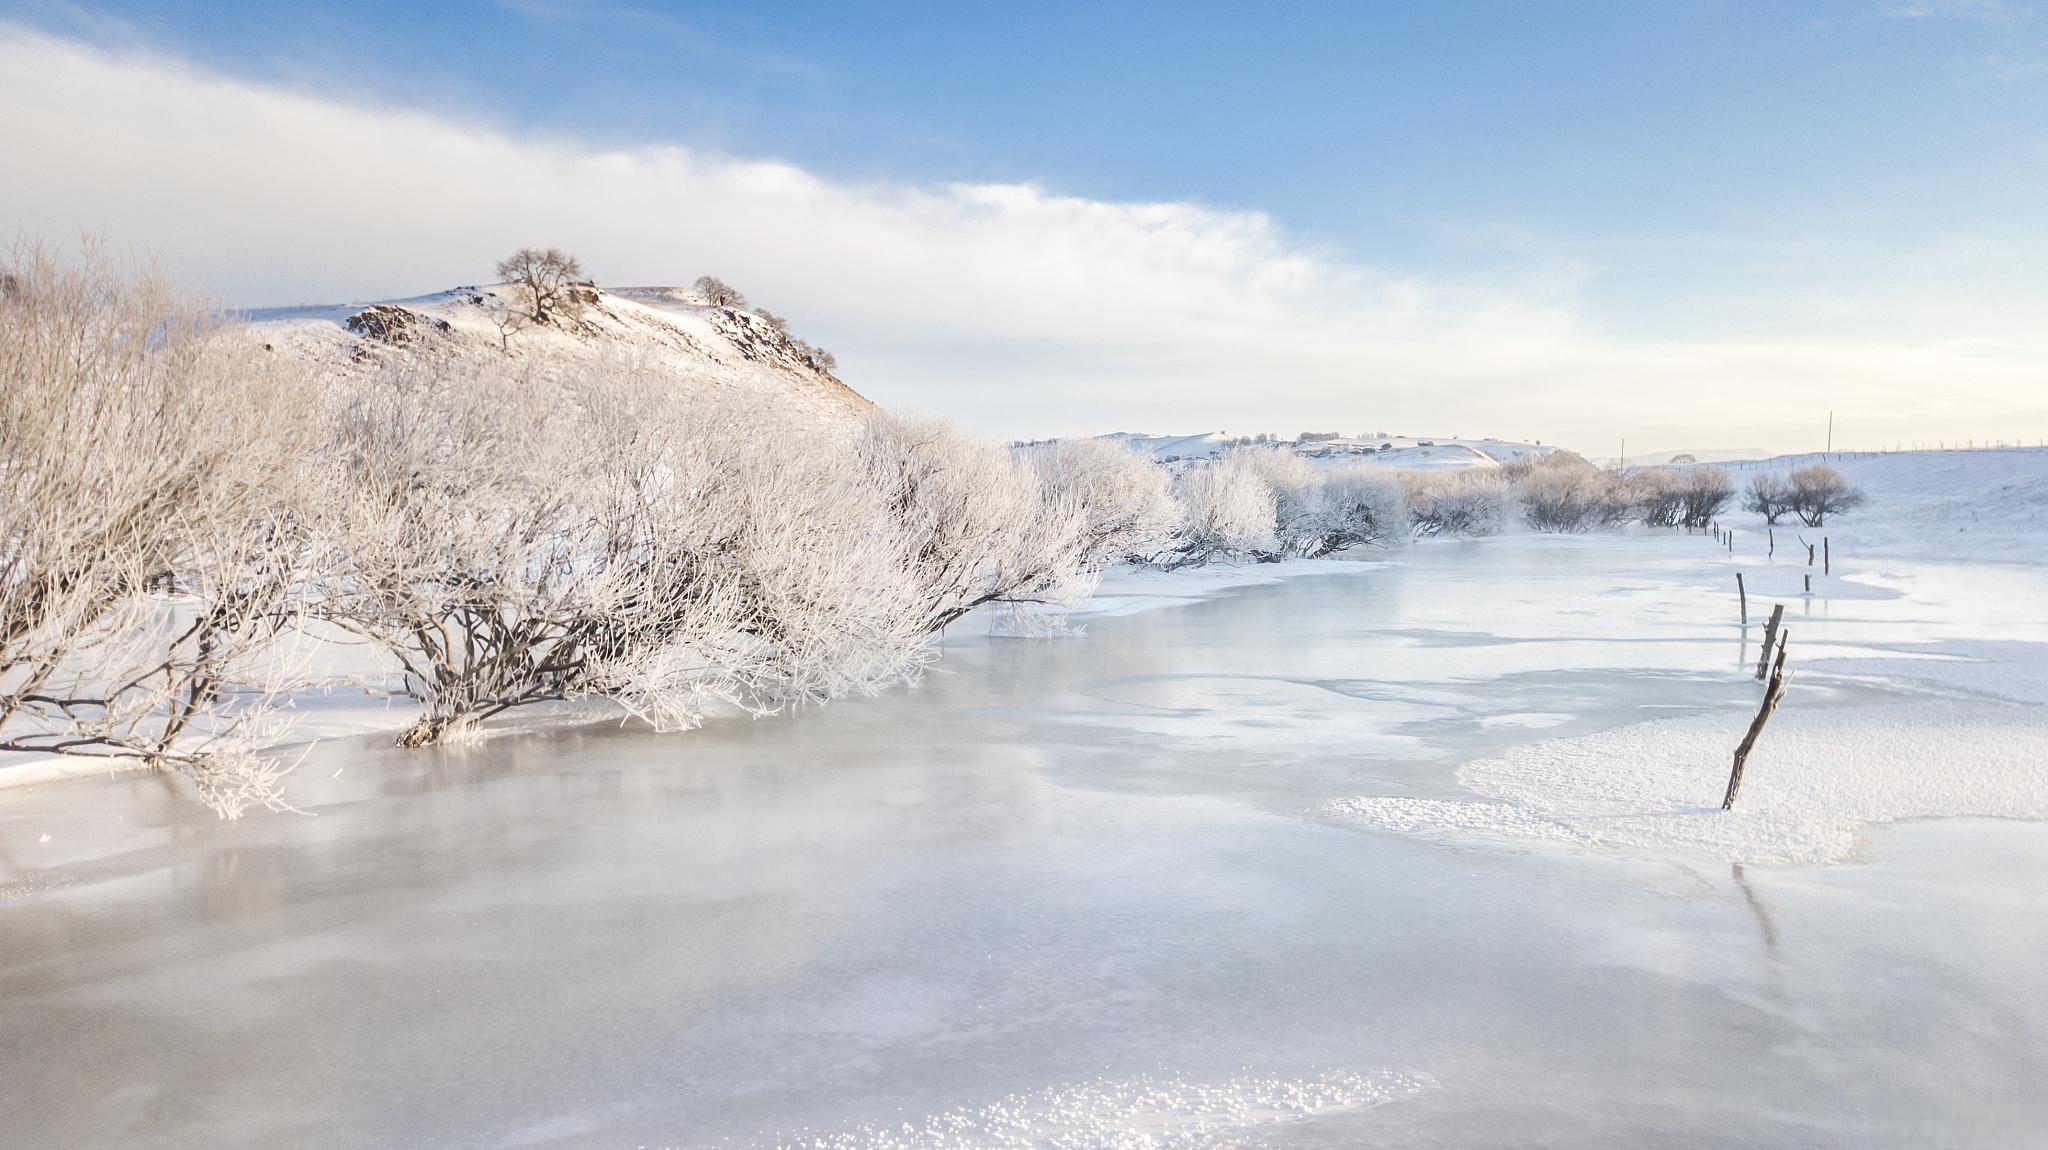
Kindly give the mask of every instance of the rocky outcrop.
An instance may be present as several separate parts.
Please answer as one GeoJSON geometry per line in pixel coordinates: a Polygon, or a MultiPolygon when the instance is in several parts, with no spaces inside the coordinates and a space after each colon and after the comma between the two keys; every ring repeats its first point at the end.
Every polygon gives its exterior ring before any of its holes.
{"type": "Polygon", "coordinates": [[[395,305],[375,303],[348,317],[344,325],[350,332],[391,345],[400,346],[411,344],[428,334],[446,334],[452,327],[447,321],[395,305]]]}

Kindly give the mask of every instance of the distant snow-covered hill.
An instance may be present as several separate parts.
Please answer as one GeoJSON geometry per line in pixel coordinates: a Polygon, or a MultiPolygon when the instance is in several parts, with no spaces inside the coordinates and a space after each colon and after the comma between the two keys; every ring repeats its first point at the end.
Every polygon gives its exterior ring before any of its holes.
{"type": "Polygon", "coordinates": [[[1553,447],[1512,441],[1441,439],[1413,437],[1364,438],[1312,437],[1294,440],[1257,439],[1216,432],[1184,436],[1166,436],[1135,433],[1113,433],[1099,438],[1117,441],[1167,464],[1213,457],[1239,445],[1263,445],[1290,449],[1315,462],[1367,462],[1407,470],[1486,469],[1559,450],[1553,447]]]}
{"type": "Polygon", "coordinates": [[[1615,467],[1625,464],[1630,467],[1699,464],[1714,464],[1768,459],[1772,456],[1771,452],[1755,448],[1722,448],[1653,452],[1641,454],[1630,453],[1625,460],[1619,457],[1589,457],[1590,461],[1604,467],[1615,467]]]}
{"type": "Polygon", "coordinates": [[[497,318],[520,306],[507,285],[463,287],[427,296],[373,303],[259,310],[248,314],[255,335],[276,351],[304,358],[322,370],[369,371],[391,361],[432,359],[452,366],[508,357],[558,367],[584,362],[624,362],[669,378],[682,390],[706,389],[753,397],[798,417],[847,418],[870,409],[869,401],[805,357],[800,346],[766,318],[745,309],[712,305],[688,289],[670,287],[576,288],[581,314],[503,335],[497,318]]]}

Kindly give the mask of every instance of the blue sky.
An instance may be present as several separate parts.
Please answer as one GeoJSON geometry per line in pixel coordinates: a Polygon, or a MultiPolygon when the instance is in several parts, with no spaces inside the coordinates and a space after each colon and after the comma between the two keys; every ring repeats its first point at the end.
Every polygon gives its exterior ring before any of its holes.
{"type": "MultiPolygon", "coordinates": [[[[1849,0],[1845,3],[722,5],[580,2],[272,4],[157,0],[151,3],[0,3],[0,18],[74,43],[177,61],[205,74],[354,107],[421,111],[520,140],[569,140],[595,151],[675,144],[706,155],[778,161],[845,189],[1028,184],[1048,194],[1104,203],[1184,203],[1271,220],[1290,252],[1456,297],[1569,310],[1575,331],[1629,342],[2020,340],[2043,300],[2039,271],[2048,249],[2048,11],[2003,0],[1849,0]]],[[[208,265],[229,295],[275,284],[208,265]]],[[[350,291],[393,295],[416,284],[343,281],[350,291]]],[[[2015,413],[2048,405],[2015,396],[2015,413]]]]}

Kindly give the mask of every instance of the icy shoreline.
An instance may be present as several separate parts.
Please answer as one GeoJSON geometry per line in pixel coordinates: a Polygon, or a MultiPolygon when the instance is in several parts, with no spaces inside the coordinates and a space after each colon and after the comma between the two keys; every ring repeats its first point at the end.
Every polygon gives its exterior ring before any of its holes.
{"type": "MultiPolygon", "coordinates": [[[[1196,603],[1225,592],[1308,575],[1359,574],[1384,568],[1386,561],[1292,559],[1272,564],[1219,564],[1173,571],[1131,567],[1107,572],[1091,597],[1065,609],[1064,616],[1076,621],[1123,616],[1196,603]]],[[[409,727],[420,715],[416,702],[398,697],[375,697],[353,687],[300,693],[286,704],[285,715],[293,721],[292,737],[276,748],[293,752],[325,741],[396,732],[409,727]]],[[[148,773],[131,759],[52,756],[21,756],[14,762],[0,762],[0,790],[71,780],[148,773]]],[[[539,730],[622,721],[624,712],[601,704],[573,703],[532,707],[484,727],[482,738],[497,738],[539,730]]],[[[988,626],[987,609],[979,609],[955,628],[961,635],[980,637],[988,626]]]]}

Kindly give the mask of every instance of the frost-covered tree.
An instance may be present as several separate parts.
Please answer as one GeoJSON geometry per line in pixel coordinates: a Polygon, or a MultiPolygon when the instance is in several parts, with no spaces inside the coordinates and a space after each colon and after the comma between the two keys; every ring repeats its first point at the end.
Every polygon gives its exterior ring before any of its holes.
{"type": "Polygon", "coordinates": [[[1774,475],[1767,473],[1758,473],[1752,477],[1745,490],[1743,505],[1744,510],[1763,515],[1768,525],[1776,525],[1784,515],[1790,512],[1792,493],[1789,485],[1774,475]]]}
{"type": "Polygon", "coordinates": [[[1681,524],[1688,527],[1705,528],[1712,524],[1733,498],[1734,486],[1726,471],[1722,468],[1709,466],[1694,466],[1683,475],[1681,524]]]}
{"type": "Polygon", "coordinates": [[[1274,493],[1256,465],[1239,453],[1231,452],[1218,459],[1189,466],[1175,477],[1173,492],[1180,509],[1180,525],[1166,565],[1171,568],[1195,565],[1221,558],[1245,557],[1277,551],[1274,493]]]}
{"type": "MultiPolygon", "coordinates": [[[[518,302],[518,312],[533,324],[547,324],[574,310],[576,305],[572,285],[582,278],[583,271],[577,259],[555,248],[540,249],[523,248],[496,264],[496,273],[500,280],[510,285],[518,302]]],[[[510,333],[501,322],[501,336],[509,338],[510,333]]]]}
{"type": "Polygon", "coordinates": [[[298,543],[288,507],[307,387],[212,310],[179,297],[158,275],[130,271],[94,249],[70,264],[35,246],[17,246],[0,308],[0,750],[130,759],[188,780],[218,813],[233,818],[251,803],[277,805],[280,763],[261,752],[276,719],[266,702],[285,668],[261,658],[289,611],[298,543]]]}
{"type": "Polygon", "coordinates": [[[1686,515],[1686,483],[1684,477],[1670,468],[1651,467],[1628,474],[1625,481],[1636,515],[1648,527],[1675,527],[1686,515]]]}
{"type": "Polygon", "coordinates": [[[1789,477],[1788,509],[1797,516],[1804,525],[1812,527],[1824,526],[1828,517],[1855,509],[1866,502],[1866,496],[1835,469],[1817,465],[1795,470],[1789,477]]]}

